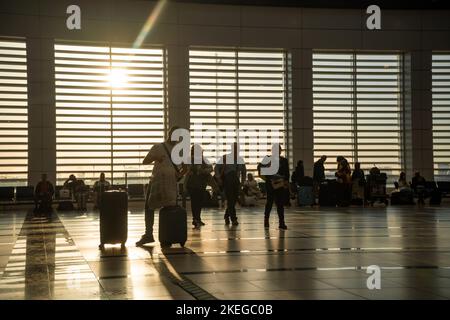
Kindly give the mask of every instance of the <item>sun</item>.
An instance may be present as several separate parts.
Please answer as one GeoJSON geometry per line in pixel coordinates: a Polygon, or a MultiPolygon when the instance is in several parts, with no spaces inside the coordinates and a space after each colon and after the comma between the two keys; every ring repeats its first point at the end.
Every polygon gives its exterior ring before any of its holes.
{"type": "Polygon", "coordinates": [[[110,72],[109,79],[111,86],[115,88],[119,88],[124,86],[127,82],[128,75],[127,74],[126,70],[122,69],[112,69],[110,72]]]}

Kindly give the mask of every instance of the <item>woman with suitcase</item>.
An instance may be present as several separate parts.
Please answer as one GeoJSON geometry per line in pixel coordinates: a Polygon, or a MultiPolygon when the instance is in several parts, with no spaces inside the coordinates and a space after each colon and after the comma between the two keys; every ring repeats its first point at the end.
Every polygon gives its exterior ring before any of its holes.
{"type": "Polygon", "coordinates": [[[145,233],[137,243],[136,241],[136,246],[141,246],[145,244],[154,242],[153,232],[154,218],[154,210],[165,207],[175,207],[177,202],[177,180],[185,173],[175,167],[170,155],[173,148],[178,142],[171,140],[172,133],[180,127],[174,126],[169,130],[168,137],[163,143],[155,144],[144,159],[142,164],[147,165],[154,163],[149,185],[146,195],[145,208],[145,233]]]}

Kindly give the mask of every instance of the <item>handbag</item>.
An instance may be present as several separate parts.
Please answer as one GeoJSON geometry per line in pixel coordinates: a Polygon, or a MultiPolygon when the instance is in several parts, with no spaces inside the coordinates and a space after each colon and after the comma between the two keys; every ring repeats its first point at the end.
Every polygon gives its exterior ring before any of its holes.
{"type": "Polygon", "coordinates": [[[282,188],[288,188],[288,183],[282,178],[278,178],[276,179],[272,179],[271,182],[273,189],[276,190],[282,188]]]}
{"type": "Polygon", "coordinates": [[[176,172],[176,174],[177,182],[178,182],[182,179],[183,175],[180,171],[179,169],[172,160],[171,155],[165,143],[162,143],[163,146],[169,158],[172,165],[176,172]]]}

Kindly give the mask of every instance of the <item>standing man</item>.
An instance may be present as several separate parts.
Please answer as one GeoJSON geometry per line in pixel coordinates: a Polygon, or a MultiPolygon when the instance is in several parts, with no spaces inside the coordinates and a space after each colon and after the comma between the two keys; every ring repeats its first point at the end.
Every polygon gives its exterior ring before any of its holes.
{"type": "Polygon", "coordinates": [[[263,180],[265,180],[267,193],[264,217],[264,227],[269,229],[269,220],[274,201],[276,205],[279,221],[279,228],[285,230],[287,229],[284,218],[284,213],[285,195],[288,191],[290,174],[289,173],[289,164],[287,159],[281,156],[282,148],[280,144],[274,144],[272,148],[279,148],[279,159],[273,159],[275,155],[266,156],[258,166],[258,172],[263,180]],[[272,161],[277,160],[279,161],[278,171],[275,175],[265,176],[261,176],[261,167],[270,166],[272,161]]]}
{"type": "Polygon", "coordinates": [[[235,206],[238,198],[240,190],[246,178],[246,166],[243,158],[239,156],[239,148],[238,143],[234,142],[232,145],[231,153],[223,155],[217,162],[214,170],[216,178],[219,182],[220,186],[224,189],[225,197],[227,201],[227,207],[224,216],[225,224],[229,224],[231,218],[232,225],[236,226],[239,224],[237,219],[235,206]]]}
{"type": "Polygon", "coordinates": [[[144,166],[154,163],[152,174],[146,194],[145,209],[145,233],[137,243],[136,241],[136,246],[142,246],[145,244],[154,242],[153,232],[154,218],[154,210],[168,206],[175,206],[177,198],[177,181],[183,173],[175,168],[171,158],[171,152],[173,148],[178,142],[171,140],[172,133],[180,127],[174,126],[169,131],[166,141],[162,143],[156,144],[152,147],[143,161],[144,166]]]}
{"type": "Polygon", "coordinates": [[[327,158],[324,154],[321,158],[314,163],[313,172],[313,181],[314,197],[315,197],[314,201],[316,204],[316,200],[319,196],[320,183],[324,181],[325,179],[325,171],[324,164],[327,158]]]}

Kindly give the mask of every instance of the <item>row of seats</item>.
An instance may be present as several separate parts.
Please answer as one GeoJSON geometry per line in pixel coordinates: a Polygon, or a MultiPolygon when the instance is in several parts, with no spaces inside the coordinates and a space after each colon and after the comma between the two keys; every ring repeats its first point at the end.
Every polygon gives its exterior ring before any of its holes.
{"type": "Polygon", "coordinates": [[[429,192],[430,192],[437,189],[441,192],[442,197],[446,197],[450,196],[450,181],[437,181],[439,182],[431,181],[426,181],[425,184],[425,190],[429,192]]]}
{"type": "MultiPolygon", "coordinates": [[[[0,201],[5,202],[20,203],[33,201],[34,197],[34,186],[25,186],[11,187],[5,186],[7,187],[0,187],[0,201]]],[[[126,185],[113,185],[111,189],[119,190],[120,189],[126,189],[128,193],[130,199],[144,199],[145,191],[148,186],[147,184],[129,184],[127,188],[126,185]]],[[[426,188],[431,190],[437,187],[443,195],[441,196],[450,196],[450,181],[438,181],[437,183],[433,181],[428,181],[426,188]]],[[[62,188],[62,186],[55,186],[55,200],[59,200],[59,192],[62,188]]],[[[260,190],[265,194],[265,186],[264,182],[260,182],[259,185],[260,190]]],[[[89,192],[93,192],[91,188],[89,188],[89,192]]]]}
{"type": "Polygon", "coordinates": [[[33,201],[34,199],[34,187],[32,186],[25,186],[11,187],[5,186],[7,187],[0,187],[0,201],[5,202],[26,202],[33,201]]]}
{"type": "MultiPolygon", "coordinates": [[[[15,203],[23,203],[30,202],[34,201],[34,186],[19,186],[15,187],[9,186],[0,187],[0,202],[15,203]]],[[[126,185],[113,185],[110,189],[117,190],[121,189],[123,190],[127,190],[130,199],[144,199],[145,191],[148,185],[140,184],[129,184],[127,189],[126,185]]],[[[63,189],[63,186],[55,186],[55,195],[54,197],[56,201],[60,200],[59,198],[60,190],[63,189]]],[[[90,193],[94,192],[91,187],[87,186],[86,192],[90,193]]]]}

